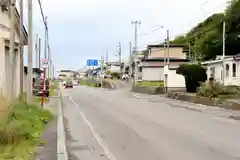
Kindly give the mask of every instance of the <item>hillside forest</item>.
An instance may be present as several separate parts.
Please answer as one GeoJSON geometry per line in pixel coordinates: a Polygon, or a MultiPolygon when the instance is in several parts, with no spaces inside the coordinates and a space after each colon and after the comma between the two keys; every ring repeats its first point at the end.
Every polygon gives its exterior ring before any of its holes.
{"type": "Polygon", "coordinates": [[[214,14],[209,17],[199,24],[193,28],[187,33],[185,35],[179,36],[172,40],[170,43],[175,44],[185,44],[188,51],[189,51],[188,56],[190,60],[197,61],[203,61],[208,60],[215,59],[217,55],[222,55],[223,49],[222,45],[223,43],[223,22],[225,22],[225,51],[226,55],[235,55],[240,53],[240,0],[231,0],[228,5],[224,13],[220,13],[214,14]]]}

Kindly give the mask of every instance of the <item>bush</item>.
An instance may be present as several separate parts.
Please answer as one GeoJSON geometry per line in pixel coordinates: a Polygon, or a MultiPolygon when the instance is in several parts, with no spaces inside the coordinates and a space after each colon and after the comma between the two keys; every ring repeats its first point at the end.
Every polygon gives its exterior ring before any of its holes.
{"type": "Polygon", "coordinates": [[[220,94],[224,93],[224,89],[223,85],[220,84],[220,83],[213,81],[208,81],[204,83],[202,83],[202,86],[201,84],[200,89],[198,93],[198,95],[205,97],[209,97],[210,99],[215,98],[217,98],[220,94]]]}
{"type": "Polygon", "coordinates": [[[1,117],[0,132],[0,147],[3,151],[3,153],[0,153],[0,158],[7,158],[11,157],[13,159],[28,159],[24,156],[29,156],[28,151],[34,148],[39,144],[40,138],[40,134],[43,132],[45,124],[52,120],[52,114],[48,111],[43,109],[36,105],[28,105],[22,102],[19,102],[15,104],[8,106],[8,114],[5,118],[1,117]]]}
{"type": "Polygon", "coordinates": [[[203,82],[199,90],[198,95],[205,97],[209,97],[210,99],[215,98],[217,98],[221,96],[226,97],[226,98],[230,96],[230,97],[234,95],[239,95],[240,92],[239,87],[235,86],[236,87],[230,86],[225,86],[225,87],[221,84],[219,82],[213,81],[208,81],[204,83],[203,82]]]}
{"type": "Polygon", "coordinates": [[[80,80],[80,85],[84,85],[92,87],[101,87],[101,82],[93,79],[89,79],[85,80],[80,80]]]}
{"type": "Polygon", "coordinates": [[[195,64],[183,64],[178,67],[176,73],[179,74],[183,75],[185,78],[186,88],[187,92],[190,92],[195,93],[197,91],[197,87],[199,87],[201,82],[205,82],[207,80],[207,76],[206,71],[201,65],[195,64]]]}

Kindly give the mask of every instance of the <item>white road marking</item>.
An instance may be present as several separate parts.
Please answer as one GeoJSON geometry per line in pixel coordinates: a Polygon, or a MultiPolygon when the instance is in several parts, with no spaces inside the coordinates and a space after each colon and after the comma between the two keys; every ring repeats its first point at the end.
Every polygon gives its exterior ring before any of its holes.
{"type": "MultiPolygon", "coordinates": [[[[57,159],[60,160],[68,160],[68,155],[66,147],[65,130],[64,131],[63,116],[62,106],[63,105],[59,104],[62,101],[58,100],[58,112],[57,125],[57,138],[58,136],[57,145],[57,155],[58,153],[57,159]]],[[[58,91],[58,96],[60,96],[59,93],[58,91]]]]}
{"type": "Polygon", "coordinates": [[[71,96],[69,96],[69,98],[72,102],[77,110],[78,110],[84,121],[88,126],[90,129],[93,135],[99,144],[103,149],[105,153],[105,155],[109,158],[107,159],[113,160],[117,160],[113,154],[112,154],[107,145],[100,136],[95,130],[89,121],[85,116],[83,112],[81,110],[77,103],[73,100],[71,96]]]}

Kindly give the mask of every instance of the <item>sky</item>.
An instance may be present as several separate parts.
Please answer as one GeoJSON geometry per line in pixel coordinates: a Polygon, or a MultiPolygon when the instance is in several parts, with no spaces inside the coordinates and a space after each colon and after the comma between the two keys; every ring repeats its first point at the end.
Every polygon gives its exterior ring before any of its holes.
{"type": "MultiPolygon", "coordinates": [[[[41,0],[44,13],[48,17],[49,35],[49,40],[53,61],[56,69],[71,69],[75,70],[80,69],[86,66],[87,59],[98,59],[108,51],[109,61],[115,61],[119,58],[116,55],[118,48],[118,42],[121,42],[123,59],[127,61],[129,57],[129,42],[134,42],[134,27],[131,23],[132,20],[140,20],[141,24],[138,27],[138,50],[145,49],[148,44],[158,44],[164,40],[166,36],[166,29],[170,30],[170,38],[182,35],[212,14],[224,11],[227,4],[227,0],[200,0],[196,1],[190,0],[108,0],[41,0]],[[159,25],[165,26],[161,29],[156,30],[159,25]]],[[[33,26],[34,40],[37,33],[43,40],[44,36],[44,27],[37,0],[33,0],[33,26]]],[[[27,4],[25,0],[24,9],[24,23],[27,28],[27,4]]],[[[25,53],[25,64],[27,64],[27,58],[25,53]]]]}

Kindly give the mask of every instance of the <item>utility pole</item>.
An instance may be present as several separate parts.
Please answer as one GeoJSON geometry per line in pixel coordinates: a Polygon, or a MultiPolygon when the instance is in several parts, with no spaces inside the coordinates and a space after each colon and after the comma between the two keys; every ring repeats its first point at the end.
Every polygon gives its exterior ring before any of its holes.
{"type": "Polygon", "coordinates": [[[8,80],[9,90],[8,88],[9,94],[9,100],[12,101],[13,99],[13,82],[14,84],[13,77],[13,72],[14,74],[13,70],[16,68],[13,68],[13,57],[15,53],[15,10],[16,0],[12,0],[11,2],[11,6],[10,10],[11,8],[10,27],[10,50],[9,55],[10,63],[9,67],[10,67],[8,75],[9,80],[8,78],[8,80]]]}
{"type": "Polygon", "coordinates": [[[36,33],[36,37],[35,48],[36,53],[35,57],[36,55],[35,59],[36,63],[35,61],[36,64],[35,65],[37,69],[38,65],[38,35],[36,33]]]}
{"type": "Polygon", "coordinates": [[[33,83],[32,76],[33,69],[32,61],[32,57],[33,53],[32,55],[33,50],[32,41],[33,37],[32,32],[32,26],[33,24],[32,19],[33,21],[32,16],[32,0],[28,0],[28,72],[27,76],[28,74],[27,93],[27,103],[32,103],[32,81],[33,83]]]}
{"type": "Polygon", "coordinates": [[[20,97],[23,98],[23,87],[24,83],[23,85],[24,73],[24,57],[23,59],[24,55],[23,54],[24,44],[23,39],[24,41],[23,30],[24,26],[23,25],[23,15],[24,17],[23,10],[23,0],[20,0],[20,28],[19,26],[20,32],[19,30],[20,34],[20,49],[19,47],[20,55],[20,97]]]}
{"type": "MultiPolygon", "coordinates": [[[[138,49],[137,47],[138,43],[138,25],[141,24],[141,21],[132,21],[132,24],[134,24],[134,46],[133,53],[135,56],[138,49]]],[[[134,83],[136,84],[138,80],[138,66],[136,61],[134,62],[135,64],[135,69],[134,80],[135,78],[134,83]]]]}
{"type": "MultiPolygon", "coordinates": [[[[48,79],[50,79],[50,74],[51,60],[51,53],[49,48],[47,49],[48,53],[48,60],[49,64],[48,69],[48,79]]],[[[48,43],[47,44],[49,47],[48,43]]]]}
{"type": "Polygon", "coordinates": [[[108,74],[108,51],[106,51],[106,57],[105,55],[106,63],[106,73],[104,74],[108,74]]]}
{"type": "Polygon", "coordinates": [[[132,79],[132,64],[133,60],[132,49],[132,45],[130,41],[129,44],[129,77],[131,81],[132,79]]]}
{"type": "Polygon", "coordinates": [[[165,38],[164,41],[164,66],[166,63],[167,52],[166,49],[167,49],[166,44],[167,40],[165,38]]]}
{"type": "Polygon", "coordinates": [[[133,52],[136,52],[137,51],[138,39],[138,25],[142,24],[141,23],[141,21],[132,21],[132,24],[134,24],[134,48],[133,52]]]}
{"type": "Polygon", "coordinates": [[[38,57],[38,67],[40,70],[41,66],[41,61],[40,63],[41,55],[41,38],[39,38],[39,43],[38,41],[39,45],[39,48],[38,52],[39,50],[38,57]]]}
{"type": "Polygon", "coordinates": [[[106,51],[106,55],[105,60],[106,58],[106,63],[108,63],[108,51],[106,51]]]}
{"type": "Polygon", "coordinates": [[[222,74],[223,86],[225,81],[224,78],[225,80],[225,68],[224,64],[225,54],[225,45],[226,31],[225,32],[226,28],[226,23],[227,22],[223,21],[223,26],[222,41],[223,41],[222,44],[222,74]]]}
{"type": "Polygon", "coordinates": [[[167,58],[168,56],[167,61],[168,66],[169,65],[170,57],[170,53],[169,50],[170,52],[169,46],[170,48],[170,41],[169,34],[169,30],[167,30],[167,58]]]}
{"type": "Polygon", "coordinates": [[[121,50],[121,42],[119,42],[119,49],[118,53],[119,59],[120,73],[121,77],[122,75],[122,63],[121,59],[122,55],[121,50]]]}
{"type": "Polygon", "coordinates": [[[105,57],[101,56],[101,65],[100,63],[101,71],[101,87],[103,87],[103,79],[102,74],[103,76],[103,70],[104,58],[105,57]]]}
{"type": "MultiPolygon", "coordinates": [[[[44,45],[44,58],[46,61],[47,57],[47,51],[48,47],[47,42],[47,17],[44,17],[44,21],[46,25],[45,28],[45,32],[44,45]]],[[[44,68],[44,73],[46,76],[46,68],[44,68]]],[[[48,65],[48,67],[49,67],[49,66],[48,65]]],[[[45,89],[45,88],[44,87],[44,89],[45,89]]]]}

